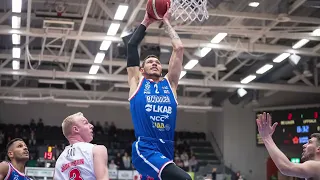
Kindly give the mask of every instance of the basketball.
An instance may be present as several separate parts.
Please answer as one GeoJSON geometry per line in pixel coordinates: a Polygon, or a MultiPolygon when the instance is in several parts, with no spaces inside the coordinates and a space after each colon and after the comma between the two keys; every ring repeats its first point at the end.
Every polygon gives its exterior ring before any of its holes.
{"type": "Polygon", "coordinates": [[[161,20],[166,12],[167,12],[167,4],[168,2],[170,7],[170,0],[148,0],[147,5],[147,11],[150,17],[159,20],[161,20]]]}

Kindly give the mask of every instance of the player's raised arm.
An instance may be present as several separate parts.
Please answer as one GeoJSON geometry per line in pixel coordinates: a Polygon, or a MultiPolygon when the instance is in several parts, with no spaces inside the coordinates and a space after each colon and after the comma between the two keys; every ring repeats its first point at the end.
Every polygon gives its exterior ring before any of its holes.
{"type": "Polygon", "coordinates": [[[139,80],[140,75],[141,77],[140,68],[140,59],[138,51],[138,47],[144,37],[145,32],[148,26],[155,21],[148,16],[147,11],[144,18],[144,19],[135,31],[132,36],[128,43],[127,50],[127,62],[128,82],[130,87],[134,82],[134,84],[138,84],[139,80]]]}
{"type": "Polygon", "coordinates": [[[97,180],[109,180],[108,167],[108,155],[106,147],[102,145],[95,145],[93,149],[93,156],[94,172],[97,180]]]}
{"type": "Polygon", "coordinates": [[[258,116],[257,123],[259,133],[268,151],[270,156],[277,167],[282,174],[289,176],[293,176],[301,178],[308,178],[315,177],[316,173],[320,171],[320,163],[315,161],[308,161],[302,164],[297,164],[290,162],[288,158],[280,150],[276,145],[271,137],[277,125],[277,123],[276,123],[272,125],[271,115],[265,113],[263,114],[258,116]]]}
{"type": "Polygon", "coordinates": [[[168,34],[172,40],[173,51],[170,59],[169,64],[168,72],[167,76],[172,87],[175,91],[177,88],[179,79],[182,69],[183,58],[184,48],[179,36],[171,25],[170,22],[171,14],[171,10],[168,4],[168,10],[166,14],[164,15],[163,19],[165,30],[168,34]]]}
{"type": "Polygon", "coordinates": [[[1,162],[0,165],[0,180],[4,180],[7,175],[9,170],[9,166],[8,163],[4,162],[1,162]]]}

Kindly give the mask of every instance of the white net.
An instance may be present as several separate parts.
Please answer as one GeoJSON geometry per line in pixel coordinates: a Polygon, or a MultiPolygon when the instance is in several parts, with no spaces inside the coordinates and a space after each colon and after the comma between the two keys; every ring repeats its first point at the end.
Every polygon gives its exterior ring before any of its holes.
{"type": "Polygon", "coordinates": [[[181,19],[184,21],[190,20],[188,21],[194,21],[197,19],[198,21],[202,21],[209,18],[207,17],[209,17],[207,9],[207,0],[171,0],[171,8],[172,14],[173,16],[176,20],[181,19]]]}

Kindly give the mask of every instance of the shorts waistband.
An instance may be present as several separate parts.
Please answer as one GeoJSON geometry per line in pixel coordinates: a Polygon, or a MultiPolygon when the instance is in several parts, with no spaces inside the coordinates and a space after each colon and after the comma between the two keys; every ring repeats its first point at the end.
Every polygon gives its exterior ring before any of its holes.
{"type": "Polygon", "coordinates": [[[139,142],[141,140],[142,141],[146,141],[160,143],[158,142],[165,143],[174,143],[174,141],[162,139],[158,139],[149,137],[139,136],[138,138],[139,142]]]}

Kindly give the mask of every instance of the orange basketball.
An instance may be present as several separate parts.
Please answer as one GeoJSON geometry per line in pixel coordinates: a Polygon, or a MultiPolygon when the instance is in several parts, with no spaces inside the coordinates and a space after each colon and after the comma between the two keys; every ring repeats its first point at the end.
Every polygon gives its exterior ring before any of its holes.
{"type": "Polygon", "coordinates": [[[170,0],[148,0],[147,5],[147,11],[150,17],[159,20],[161,20],[166,12],[167,12],[167,3],[168,3],[170,7],[170,0]]]}

